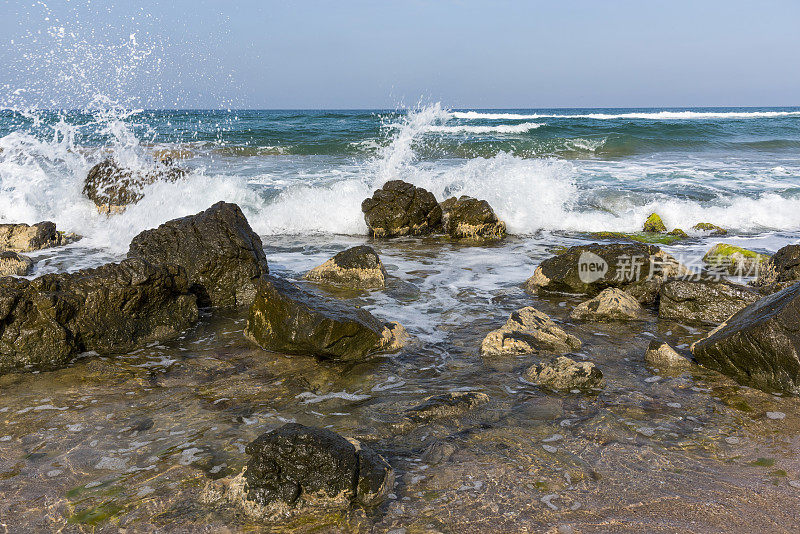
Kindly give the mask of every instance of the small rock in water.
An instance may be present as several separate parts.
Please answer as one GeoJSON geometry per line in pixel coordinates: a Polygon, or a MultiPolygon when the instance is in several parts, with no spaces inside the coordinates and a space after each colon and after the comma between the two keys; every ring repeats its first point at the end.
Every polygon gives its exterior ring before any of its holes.
{"type": "Polygon", "coordinates": [[[570,315],[574,319],[579,320],[602,321],[621,321],[640,320],[645,318],[645,311],[636,299],[624,291],[616,288],[607,288],[596,297],[577,306],[570,315]]]}
{"type": "Polygon", "coordinates": [[[683,369],[691,367],[691,363],[688,359],[678,353],[667,344],[656,340],[652,340],[645,355],[645,361],[653,367],[658,368],[683,369]]]}
{"type": "Polygon", "coordinates": [[[556,353],[564,353],[579,349],[581,345],[580,340],[564,331],[547,315],[532,307],[527,307],[513,312],[503,327],[491,332],[486,336],[481,345],[481,355],[486,356],[512,356],[535,353],[541,351],[556,353]]]}
{"type": "Polygon", "coordinates": [[[34,263],[32,259],[26,256],[10,251],[2,251],[0,254],[0,276],[27,276],[32,271],[34,263]]]}
{"type": "Polygon", "coordinates": [[[386,271],[378,255],[372,247],[363,245],[348,249],[337,254],[328,261],[306,273],[305,279],[312,281],[355,289],[380,289],[385,287],[386,277],[386,271]]]}
{"type": "Polygon", "coordinates": [[[602,387],[604,383],[602,372],[592,362],[577,362],[569,358],[561,356],[543,364],[536,364],[527,369],[524,375],[526,381],[554,390],[590,389],[602,387]]]}
{"type": "Polygon", "coordinates": [[[785,418],[786,414],[782,412],[776,411],[768,411],[770,412],[766,412],[767,419],[768,418],[772,420],[781,420],[785,418]]]}

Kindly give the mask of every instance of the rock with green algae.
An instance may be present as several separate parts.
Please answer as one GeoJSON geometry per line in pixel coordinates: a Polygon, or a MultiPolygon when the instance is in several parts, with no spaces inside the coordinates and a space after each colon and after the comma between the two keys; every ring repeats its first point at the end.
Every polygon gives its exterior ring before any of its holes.
{"type": "Polygon", "coordinates": [[[667,229],[660,216],[656,213],[652,213],[646,220],[643,226],[643,231],[653,233],[666,233],[667,229]]]}
{"type": "Polygon", "coordinates": [[[679,228],[676,228],[667,233],[669,234],[668,235],[677,237],[682,239],[686,239],[689,238],[688,234],[683,230],[679,228]]]}
{"type": "Polygon", "coordinates": [[[730,274],[749,275],[757,275],[759,271],[769,260],[770,256],[762,254],[740,247],[728,244],[718,243],[711,248],[703,258],[703,262],[712,267],[718,270],[722,270],[730,274]]]}
{"type": "Polygon", "coordinates": [[[687,238],[686,234],[680,234],[671,232],[667,233],[639,232],[619,232],[606,231],[602,232],[595,232],[590,234],[593,238],[608,240],[619,240],[655,244],[660,244],[669,245],[687,238]]]}
{"type": "Polygon", "coordinates": [[[705,222],[701,222],[693,226],[692,230],[699,232],[706,232],[711,234],[709,235],[725,235],[728,233],[727,230],[714,224],[705,222]]]}

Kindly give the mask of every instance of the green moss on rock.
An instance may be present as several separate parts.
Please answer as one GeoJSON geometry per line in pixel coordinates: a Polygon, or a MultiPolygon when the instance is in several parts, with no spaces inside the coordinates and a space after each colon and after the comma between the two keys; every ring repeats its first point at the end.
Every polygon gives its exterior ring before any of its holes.
{"type": "Polygon", "coordinates": [[[692,227],[692,230],[700,232],[709,232],[713,235],[727,235],[727,230],[716,225],[709,223],[703,222],[697,224],[692,227]]]}
{"type": "Polygon", "coordinates": [[[703,258],[703,262],[711,266],[723,269],[732,274],[735,273],[746,274],[751,273],[755,275],[762,265],[767,263],[771,256],[762,254],[740,247],[728,244],[720,243],[713,246],[706,254],[703,258]]]}
{"type": "Polygon", "coordinates": [[[643,226],[643,231],[653,233],[664,233],[667,231],[666,227],[661,218],[658,214],[652,213],[645,222],[643,226]]]}

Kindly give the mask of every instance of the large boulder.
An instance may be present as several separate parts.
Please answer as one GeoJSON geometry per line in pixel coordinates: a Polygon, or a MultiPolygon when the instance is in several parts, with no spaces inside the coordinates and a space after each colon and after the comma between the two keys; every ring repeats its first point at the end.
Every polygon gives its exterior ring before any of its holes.
{"type": "Polygon", "coordinates": [[[26,256],[10,251],[0,252],[0,276],[25,276],[29,274],[33,268],[34,263],[32,259],[26,256]]]}
{"type": "Polygon", "coordinates": [[[16,252],[28,252],[67,244],[78,239],[75,235],[58,232],[54,223],[47,221],[30,225],[22,223],[14,224],[0,224],[0,250],[4,250],[16,252]]]}
{"type": "Polygon", "coordinates": [[[575,246],[556,256],[544,260],[536,269],[532,277],[528,279],[525,285],[526,290],[533,293],[541,291],[586,294],[591,296],[599,294],[604,288],[613,287],[623,289],[642,303],[650,303],[656,299],[661,285],[666,278],[686,275],[689,271],[671,256],[656,246],[642,243],[626,243],[604,244],[595,244],[575,246]]]}
{"type": "Polygon", "coordinates": [[[607,288],[596,297],[577,306],[571,314],[571,318],[578,320],[591,321],[621,321],[640,320],[646,318],[646,313],[637,300],[624,291],[614,288],[607,288]]]}
{"type": "Polygon", "coordinates": [[[600,388],[604,386],[603,373],[592,362],[578,362],[562,355],[547,362],[535,364],[525,371],[523,378],[529,382],[551,390],[583,390],[600,388]]]}
{"type": "Polygon", "coordinates": [[[512,313],[503,327],[489,333],[484,339],[481,345],[481,354],[486,357],[505,356],[516,356],[541,352],[564,353],[579,349],[582,342],[574,336],[568,334],[555,323],[552,319],[542,312],[532,307],[526,307],[512,313]]]}
{"type": "Polygon", "coordinates": [[[346,509],[355,504],[373,506],[383,501],[394,486],[394,470],[380,455],[355,440],[349,440],[330,430],[290,423],[277,429],[263,434],[246,446],[245,451],[250,457],[244,472],[232,481],[229,495],[250,516],[259,519],[275,519],[288,516],[297,511],[311,512],[315,509],[346,509]]]}
{"type": "Polygon", "coordinates": [[[697,362],[704,366],[718,371],[733,378],[742,383],[770,391],[778,390],[800,393],[800,282],[775,294],[765,297],[735,314],[704,338],[692,344],[692,351],[697,362]]]}
{"type": "Polygon", "coordinates": [[[688,324],[695,324],[718,325],[735,313],[758,300],[761,295],[747,287],[729,282],[709,279],[677,279],[665,282],[661,287],[659,302],[659,317],[688,324]]]}
{"type": "Polygon", "coordinates": [[[49,370],[63,366],[79,354],[90,351],[106,354],[127,352],[146,343],[174,338],[198,319],[196,297],[188,292],[188,283],[185,271],[176,265],[154,266],[143,260],[133,259],[114,264],[63,274],[49,274],[32,280],[18,279],[9,277],[0,279],[0,373],[16,370],[49,370]]]}
{"type": "Polygon", "coordinates": [[[779,250],[763,265],[758,278],[754,284],[764,293],[774,293],[792,285],[800,280],[800,245],[788,245],[779,250]]]}
{"type": "Polygon", "coordinates": [[[703,262],[707,264],[709,268],[719,272],[740,276],[757,276],[763,265],[768,262],[769,256],[736,246],[722,243],[718,243],[711,248],[703,257],[703,262]]]}
{"type": "Polygon", "coordinates": [[[443,201],[440,205],[442,212],[442,226],[444,233],[455,239],[469,239],[473,240],[500,239],[506,235],[506,226],[504,222],[500,221],[487,201],[465,196],[453,197],[443,201]]]}
{"type": "Polygon", "coordinates": [[[406,335],[404,329],[397,323],[382,323],[365,310],[349,306],[338,300],[320,297],[287,281],[276,278],[259,281],[258,292],[249,314],[245,335],[265,350],[289,354],[306,354],[325,358],[345,360],[361,360],[374,353],[399,349],[405,341],[406,335]]]}
{"type": "Polygon", "coordinates": [[[429,234],[441,228],[442,210],[433,194],[422,188],[400,180],[392,180],[383,185],[381,189],[376,190],[371,198],[365,199],[362,203],[362,208],[371,236],[378,237],[413,236],[429,234]]]}
{"type": "Polygon", "coordinates": [[[197,295],[199,306],[227,307],[249,305],[255,297],[256,282],[269,272],[261,240],[253,231],[241,210],[236,204],[218,202],[206,210],[197,214],[169,221],[154,229],[144,231],[135,237],[130,244],[128,257],[142,258],[154,264],[175,264],[185,268],[189,278],[190,290],[197,295]]]}
{"type": "Polygon", "coordinates": [[[385,287],[386,271],[378,255],[372,247],[364,245],[348,249],[337,254],[328,261],[306,273],[305,279],[312,281],[355,289],[380,289],[385,287]]]}
{"type": "Polygon", "coordinates": [[[94,202],[100,213],[111,214],[124,211],[127,205],[136,203],[143,198],[142,188],[158,181],[174,182],[186,175],[186,170],[168,164],[158,163],[153,169],[146,171],[135,170],[122,167],[113,159],[109,158],[91,168],[84,182],[83,193],[94,202]]]}

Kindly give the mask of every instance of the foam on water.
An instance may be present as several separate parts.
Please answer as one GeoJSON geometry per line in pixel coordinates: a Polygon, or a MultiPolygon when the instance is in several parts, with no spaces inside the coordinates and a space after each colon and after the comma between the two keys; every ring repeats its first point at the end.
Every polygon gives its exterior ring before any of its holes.
{"type": "Polygon", "coordinates": [[[800,117],[800,111],[788,111],[712,112],[690,111],[681,111],[635,112],[617,113],[563,114],[526,114],[504,113],[487,113],[471,111],[465,112],[452,112],[451,116],[458,119],[477,120],[525,120],[545,118],[574,119],[592,119],[603,120],[626,119],[661,120],[697,120],[720,119],[755,119],[789,117],[800,117]]]}

